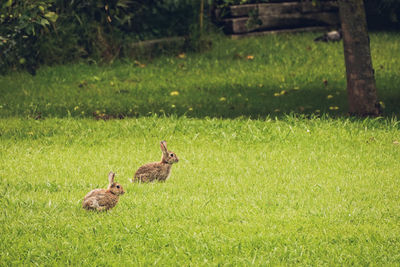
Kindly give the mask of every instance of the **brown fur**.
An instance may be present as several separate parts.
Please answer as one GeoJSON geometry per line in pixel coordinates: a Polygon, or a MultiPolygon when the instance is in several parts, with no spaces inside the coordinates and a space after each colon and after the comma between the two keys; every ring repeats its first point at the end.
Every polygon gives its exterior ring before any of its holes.
{"type": "Polygon", "coordinates": [[[172,164],[156,162],[152,163],[149,163],[142,166],[136,171],[135,176],[135,180],[139,180],[142,182],[151,182],[155,180],[164,181],[167,179],[169,174],[171,170],[172,164]]]}
{"type": "Polygon", "coordinates": [[[146,164],[140,167],[135,173],[133,181],[147,182],[151,182],[156,180],[159,181],[165,181],[169,177],[171,172],[172,164],[178,162],[179,160],[175,153],[167,150],[166,143],[164,140],[160,144],[162,152],[162,157],[160,162],[155,162],[146,164]]]}
{"type": "Polygon", "coordinates": [[[83,208],[89,210],[105,211],[115,207],[119,200],[119,196],[125,193],[121,185],[114,182],[114,173],[110,172],[109,177],[109,185],[107,189],[95,189],[89,192],[84,198],[82,205],[83,208]]]}

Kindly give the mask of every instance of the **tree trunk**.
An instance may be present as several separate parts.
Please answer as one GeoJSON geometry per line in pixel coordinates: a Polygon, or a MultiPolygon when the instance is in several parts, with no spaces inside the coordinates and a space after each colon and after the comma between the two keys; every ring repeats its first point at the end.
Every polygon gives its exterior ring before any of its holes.
{"type": "Polygon", "coordinates": [[[346,68],[348,100],[349,104],[349,112],[351,115],[366,116],[375,116],[379,115],[379,107],[377,103],[377,92],[371,58],[368,33],[364,5],[363,0],[338,0],[343,38],[344,52],[346,68]]]}

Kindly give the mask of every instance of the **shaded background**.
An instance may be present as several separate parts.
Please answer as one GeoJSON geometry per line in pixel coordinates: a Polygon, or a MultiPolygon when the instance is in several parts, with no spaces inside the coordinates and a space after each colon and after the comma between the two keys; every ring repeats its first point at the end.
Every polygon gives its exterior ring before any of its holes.
{"type": "MultiPolygon", "coordinates": [[[[284,2],[282,1],[271,1],[207,0],[203,1],[179,0],[126,0],[106,1],[90,0],[82,1],[48,0],[37,1],[7,0],[0,5],[0,50],[0,73],[23,68],[33,73],[41,65],[62,64],[84,60],[91,62],[111,62],[117,58],[140,57],[142,53],[129,53],[131,44],[138,41],[173,36],[185,36],[185,49],[199,51],[203,44],[200,39],[199,27],[200,5],[204,4],[204,26],[201,30],[208,33],[220,31],[213,21],[213,9],[222,8],[232,4],[262,2],[284,2]]],[[[400,30],[399,16],[400,8],[400,2],[396,0],[365,0],[369,29],[374,30],[400,30]]]]}

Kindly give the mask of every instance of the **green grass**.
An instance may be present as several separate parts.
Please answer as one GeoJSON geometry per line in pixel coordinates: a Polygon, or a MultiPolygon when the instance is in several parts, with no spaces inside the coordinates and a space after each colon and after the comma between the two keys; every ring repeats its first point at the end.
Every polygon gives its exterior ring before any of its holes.
{"type": "MultiPolygon", "coordinates": [[[[234,118],[240,116],[263,118],[269,115],[274,116],[292,112],[310,114],[328,113],[332,116],[341,116],[347,114],[347,100],[343,48],[342,43],[314,43],[313,39],[317,33],[290,35],[277,35],[233,41],[225,38],[215,38],[212,49],[201,54],[189,53],[184,59],[172,55],[136,63],[132,61],[118,62],[111,66],[91,66],[80,64],[41,68],[35,78],[26,73],[16,73],[0,78],[0,116],[51,117],[92,117],[94,113],[103,114],[113,117],[127,117],[146,116],[150,114],[185,115],[189,117],[217,117],[234,118]],[[176,90],[180,95],[169,95],[176,90]],[[254,60],[248,60],[246,56],[253,56],[254,60]],[[139,64],[146,64],[142,69],[139,64]]],[[[400,79],[400,33],[371,33],[372,58],[375,69],[379,97],[385,104],[384,116],[400,115],[400,95],[399,91],[400,79]]]]}
{"type": "Polygon", "coordinates": [[[34,77],[22,72],[0,77],[0,265],[102,265],[212,266],[217,265],[400,265],[400,123],[396,116],[400,115],[400,63],[400,36],[395,33],[372,33],[371,43],[379,96],[386,106],[384,117],[373,119],[348,119],[342,44],[316,44],[312,40],[316,34],[280,35],[234,41],[222,38],[215,39],[212,50],[199,54],[186,54],[185,58],[166,56],[138,63],[123,61],[107,66],[77,64],[41,68],[34,77]],[[165,183],[133,184],[128,182],[138,167],[161,157],[159,140],[167,140],[170,149],[177,153],[180,160],[173,168],[171,177],[165,183]],[[81,202],[86,193],[93,189],[106,187],[108,171],[116,171],[116,181],[122,184],[126,192],[113,210],[103,213],[89,212],[82,209],[81,202]],[[94,120],[92,116],[103,119],[129,117],[123,120],[94,120]]]}
{"type": "Polygon", "coordinates": [[[0,120],[1,137],[0,172],[0,228],[0,261],[6,265],[60,265],[117,265],[126,264],[149,265],[264,265],[289,264],[312,265],[400,265],[400,180],[400,146],[393,142],[400,140],[399,122],[381,119],[363,120],[316,118],[309,120],[290,116],[282,120],[233,120],[147,117],[136,119],[97,121],[90,119],[50,119],[39,121],[13,118],[0,120]],[[176,152],[180,159],[179,163],[173,166],[172,175],[165,183],[131,184],[127,181],[141,164],[159,159],[161,154],[158,143],[162,139],[167,139],[170,149],[176,152]],[[117,173],[116,180],[122,184],[126,191],[115,208],[107,213],[87,212],[81,208],[81,200],[89,190],[107,185],[107,174],[111,169],[117,173]]]}

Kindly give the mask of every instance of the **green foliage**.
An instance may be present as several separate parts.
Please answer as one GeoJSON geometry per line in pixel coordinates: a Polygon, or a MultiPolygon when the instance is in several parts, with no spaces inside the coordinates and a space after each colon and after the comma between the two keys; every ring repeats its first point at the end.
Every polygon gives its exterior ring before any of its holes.
{"type": "Polygon", "coordinates": [[[54,4],[58,11],[60,17],[57,24],[57,32],[43,43],[42,49],[51,55],[46,59],[47,63],[54,61],[63,63],[83,57],[106,61],[111,61],[118,56],[122,40],[122,35],[121,28],[131,23],[132,19],[132,15],[129,10],[132,1],[128,0],[108,1],[99,1],[95,0],[85,1],[71,1],[57,0],[54,4]]]}
{"type": "Polygon", "coordinates": [[[162,118],[151,117],[125,120],[99,121],[88,119],[51,119],[39,121],[16,118],[0,119],[0,259],[2,265],[77,266],[218,266],[279,265],[319,266],[352,265],[395,266],[400,264],[400,215],[399,196],[400,186],[398,160],[400,156],[400,124],[397,120],[373,119],[362,120],[318,118],[308,119],[288,115],[281,120],[214,119],[162,118]],[[173,166],[171,177],[164,183],[132,184],[127,181],[141,164],[159,159],[161,154],[158,141],[166,139],[169,146],[180,158],[180,162],[173,166]],[[107,213],[87,212],[80,207],[85,194],[95,188],[107,187],[107,175],[110,170],[116,172],[116,180],[123,185],[126,192],[116,207],[107,213]]]}
{"type": "MultiPolygon", "coordinates": [[[[200,30],[200,1],[182,0],[118,0],[114,1],[98,0],[77,1],[57,0],[35,0],[31,1],[13,0],[6,0],[0,6],[1,15],[0,20],[0,73],[4,73],[10,70],[23,68],[34,74],[40,64],[52,65],[72,62],[83,59],[91,63],[112,62],[117,58],[122,58],[131,55],[129,48],[132,42],[157,38],[175,36],[185,36],[187,41],[186,46],[191,50],[201,51],[210,47],[210,41],[204,38],[204,33],[212,28],[209,16],[213,7],[225,7],[232,4],[242,4],[258,2],[271,2],[267,0],[235,0],[205,1],[204,20],[205,27],[200,30]]],[[[398,25],[399,2],[394,0],[386,0],[378,3],[374,1],[366,1],[370,17],[369,24],[373,26],[378,21],[383,21],[385,26],[390,19],[390,25],[398,25]]],[[[251,27],[260,23],[257,13],[252,13],[247,27],[251,27]]]]}
{"type": "Polygon", "coordinates": [[[158,1],[154,0],[148,1],[134,0],[100,1],[96,0],[80,1],[52,0],[38,1],[8,1],[1,6],[1,17],[0,34],[1,48],[5,50],[2,56],[1,72],[27,65],[33,74],[40,63],[53,64],[70,62],[84,57],[91,62],[111,62],[116,58],[124,55],[125,49],[131,42],[170,36],[189,36],[193,31],[198,31],[193,25],[198,23],[198,14],[199,4],[188,0],[175,1],[171,0],[158,1]]]}
{"type": "Polygon", "coordinates": [[[2,52],[0,55],[0,73],[5,71],[9,68],[16,68],[21,67],[25,68],[32,73],[34,73],[38,63],[38,54],[39,44],[38,40],[43,36],[51,32],[57,20],[58,16],[52,9],[53,0],[41,1],[8,0],[0,6],[0,48],[2,52]]]}

